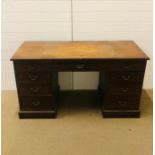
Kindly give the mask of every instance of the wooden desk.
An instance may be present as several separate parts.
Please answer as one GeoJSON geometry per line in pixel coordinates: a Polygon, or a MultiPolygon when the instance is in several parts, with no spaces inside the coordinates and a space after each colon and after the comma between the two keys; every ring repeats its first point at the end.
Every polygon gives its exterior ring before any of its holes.
{"type": "Polygon", "coordinates": [[[58,75],[58,71],[99,71],[100,74],[99,79],[98,91],[101,97],[101,104],[102,112],[104,117],[139,117],[140,113],[139,107],[140,103],[140,99],[146,63],[149,58],[133,41],[111,41],[89,42],[54,42],[34,41],[32,42],[24,42],[10,60],[13,60],[20,108],[19,115],[20,118],[56,118],[58,109],[57,102],[59,92],[58,75]]]}

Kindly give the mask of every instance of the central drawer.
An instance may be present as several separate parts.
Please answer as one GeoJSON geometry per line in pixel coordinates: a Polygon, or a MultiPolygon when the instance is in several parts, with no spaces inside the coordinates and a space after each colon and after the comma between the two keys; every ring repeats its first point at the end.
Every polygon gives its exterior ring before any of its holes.
{"type": "Polygon", "coordinates": [[[64,71],[96,71],[105,70],[109,67],[108,66],[106,62],[105,63],[99,62],[67,62],[69,63],[60,62],[62,63],[52,64],[52,68],[55,70],[64,71]]]}
{"type": "Polygon", "coordinates": [[[18,91],[20,96],[30,96],[43,95],[52,96],[52,86],[49,82],[49,84],[39,84],[41,85],[37,84],[19,84],[18,87],[18,91]]]}
{"type": "Polygon", "coordinates": [[[102,61],[69,61],[61,61],[57,62],[51,61],[29,61],[25,61],[23,62],[15,62],[14,65],[16,72],[44,72],[61,71],[98,71],[103,70],[108,68],[107,61],[102,62],[102,61]]]}

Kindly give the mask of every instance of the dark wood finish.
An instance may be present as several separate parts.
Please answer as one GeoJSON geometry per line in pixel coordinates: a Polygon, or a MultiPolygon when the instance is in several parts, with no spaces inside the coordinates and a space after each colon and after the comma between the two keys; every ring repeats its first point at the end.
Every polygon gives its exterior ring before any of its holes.
{"type": "Polygon", "coordinates": [[[48,83],[52,83],[53,78],[52,77],[52,73],[44,73],[44,74],[36,72],[20,72],[22,73],[18,73],[16,77],[19,83],[32,83],[36,84],[36,83],[40,84],[45,83],[43,84],[48,83]]]}
{"type": "Polygon", "coordinates": [[[107,100],[104,101],[106,101],[105,105],[103,105],[106,110],[135,110],[139,108],[139,96],[131,96],[125,95],[127,96],[117,95],[113,96],[115,95],[111,96],[108,97],[111,97],[107,100]]]}
{"type": "Polygon", "coordinates": [[[58,71],[72,71],[70,70],[79,71],[96,71],[103,70],[107,69],[108,65],[108,61],[105,60],[105,61],[84,60],[67,60],[59,61],[39,60],[29,60],[25,61],[17,60],[19,61],[15,61],[15,63],[16,71],[19,72],[23,73],[24,72],[33,72],[31,73],[35,72],[33,71],[41,73],[45,72],[58,71]]]}
{"type": "Polygon", "coordinates": [[[128,110],[124,111],[114,110],[104,110],[103,113],[103,117],[108,118],[139,118],[140,116],[140,110],[128,110]]]}
{"type": "Polygon", "coordinates": [[[30,111],[44,111],[55,110],[56,106],[54,101],[54,97],[52,96],[44,96],[40,97],[36,96],[38,97],[34,96],[27,96],[23,97],[23,96],[19,98],[21,105],[21,110],[30,111]]]}
{"type": "Polygon", "coordinates": [[[119,60],[115,61],[117,60],[112,60],[110,63],[110,70],[113,71],[138,71],[136,70],[141,71],[143,71],[145,67],[146,63],[146,61],[144,60],[123,60],[117,61],[119,60]]]}
{"type": "Polygon", "coordinates": [[[57,112],[55,111],[27,111],[23,110],[25,111],[20,111],[19,114],[19,118],[23,118],[21,119],[28,118],[26,119],[30,118],[28,119],[34,118],[38,118],[36,119],[40,118],[44,119],[42,118],[56,118],[57,116],[57,112]]]}
{"type": "Polygon", "coordinates": [[[125,95],[123,96],[127,95],[131,96],[131,95],[135,96],[134,95],[140,94],[141,90],[141,86],[138,84],[130,85],[132,84],[120,84],[122,85],[118,84],[115,84],[115,85],[111,83],[111,85],[110,83],[107,90],[110,96],[111,95],[123,95],[121,96],[125,95]]]}
{"type": "Polygon", "coordinates": [[[101,108],[104,117],[140,117],[140,99],[146,64],[146,62],[149,58],[139,49],[134,42],[126,41],[120,41],[118,42],[25,42],[14,55],[11,60],[13,60],[20,107],[19,118],[56,118],[57,114],[59,93],[58,74],[59,71],[100,71],[98,90],[101,108]]]}
{"type": "Polygon", "coordinates": [[[114,84],[121,83],[125,84],[130,83],[141,83],[143,79],[143,76],[144,72],[134,71],[136,72],[111,72],[110,75],[109,79],[110,77],[110,82],[114,84]]]}
{"type": "Polygon", "coordinates": [[[47,84],[41,84],[43,85],[37,84],[31,84],[33,83],[27,84],[28,83],[24,84],[19,84],[18,88],[19,92],[19,95],[22,96],[30,96],[43,95],[52,96],[52,85],[51,83],[47,84]]]}
{"type": "Polygon", "coordinates": [[[16,72],[47,72],[51,71],[51,69],[49,65],[48,61],[33,61],[29,60],[27,61],[16,61],[14,62],[15,66],[16,72]]]}

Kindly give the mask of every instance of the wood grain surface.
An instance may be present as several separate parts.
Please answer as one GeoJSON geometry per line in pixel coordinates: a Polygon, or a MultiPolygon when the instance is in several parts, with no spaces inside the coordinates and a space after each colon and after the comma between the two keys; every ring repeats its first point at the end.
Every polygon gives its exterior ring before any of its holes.
{"type": "Polygon", "coordinates": [[[29,42],[24,42],[21,46],[16,52],[11,59],[12,60],[17,60],[38,59],[86,59],[136,59],[149,59],[147,55],[132,41],[83,41],[69,42],[63,41],[59,42],[45,41],[27,41],[29,42]]]}

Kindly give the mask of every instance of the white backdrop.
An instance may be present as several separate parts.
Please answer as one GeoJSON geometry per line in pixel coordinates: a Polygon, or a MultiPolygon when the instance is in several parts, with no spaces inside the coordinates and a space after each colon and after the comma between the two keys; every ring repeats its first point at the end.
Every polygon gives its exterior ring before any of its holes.
{"type": "MultiPolygon", "coordinates": [[[[73,0],[73,32],[74,40],[133,40],[149,55],[151,59],[148,63],[144,81],[144,88],[152,88],[152,63],[153,59],[152,52],[153,51],[152,46],[152,0],[73,0]]],[[[71,23],[71,0],[4,0],[2,2],[2,89],[5,90],[16,89],[12,62],[10,62],[10,58],[23,41],[30,40],[63,40],[70,41],[72,36],[71,23]]],[[[92,72],[85,73],[74,72],[73,82],[73,86],[72,85],[72,73],[61,73],[59,78],[61,87],[63,89],[70,89],[73,87],[74,89],[92,89],[97,88],[98,77],[98,73],[92,72]]]]}

